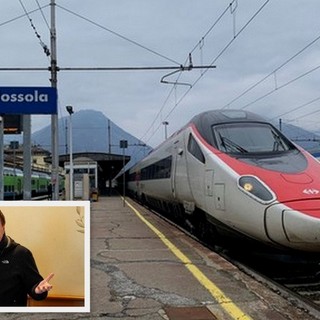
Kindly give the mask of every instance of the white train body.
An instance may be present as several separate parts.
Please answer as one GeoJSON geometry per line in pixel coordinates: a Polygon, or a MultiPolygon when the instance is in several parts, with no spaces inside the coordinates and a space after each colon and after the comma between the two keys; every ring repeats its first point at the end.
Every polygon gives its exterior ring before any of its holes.
{"type": "Polygon", "coordinates": [[[211,111],[198,115],[187,125],[168,139],[144,159],[129,171],[128,190],[143,201],[156,203],[164,209],[173,210],[176,206],[182,208],[185,219],[200,212],[205,213],[208,222],[222,226],[253,239],[282,248],[314,252],[320,252],[320,163],[306,152],[292,143],[266,121],[251,113],[234,110],[224,110],[220,111],[211,111]]]}

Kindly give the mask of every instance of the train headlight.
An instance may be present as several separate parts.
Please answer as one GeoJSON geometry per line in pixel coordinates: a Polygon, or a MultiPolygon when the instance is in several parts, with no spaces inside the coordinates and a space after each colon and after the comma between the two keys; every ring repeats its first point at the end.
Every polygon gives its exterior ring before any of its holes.
{"type": "Polygon", "coordinates": [[[256,177],[252,176],[241,176],[239,179],[238,183],[241,190],[258,201],[264,203],[268,203],[274,200],[275,196],[273,192],[260,180],[256,177]]]}
{"type": "Polygon", "coordinates": [[[251,192],[253,189],[253,185],[252,184],[247,182],[247,183],[244,184],[243,187],[245,191],[251,192]]]}

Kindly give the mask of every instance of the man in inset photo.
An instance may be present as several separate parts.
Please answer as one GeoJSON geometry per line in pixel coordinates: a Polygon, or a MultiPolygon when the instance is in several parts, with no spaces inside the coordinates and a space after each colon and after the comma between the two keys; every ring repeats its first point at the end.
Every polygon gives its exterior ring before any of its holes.
{"type": "Polygon", "coordinates": [[[27,306],[27,301],[28,295],[35,300],[41,300],[45,299],[52,288],[50,281],[54,275],[53,273],[49,274],[45,279],[40,275],[31,251],[18,243],[5,234],[5,226],[6,222],[5,217],[0,209],[0,306],[27,306]]]}

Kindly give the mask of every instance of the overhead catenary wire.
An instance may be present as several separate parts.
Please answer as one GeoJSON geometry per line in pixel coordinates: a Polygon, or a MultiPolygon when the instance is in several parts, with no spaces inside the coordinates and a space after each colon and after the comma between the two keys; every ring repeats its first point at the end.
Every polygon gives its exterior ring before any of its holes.
{"type": "MultiPolygon", "coordinates": [[[[16,21],[20,19],[25,18],[26,14],[21,14],[23,15],[18,15],[18,16],[13,18],[0,23],[0,27],[1,27],[16,21]]],[[[48,5],[41,6],[40,8],[28,11],[29,16],[30,15],[40,10],[41,9],[43,9],[50,6],[50,4],[46,4],[48,5]]]]}
{"type": "MultiPolygon", "coordinates": [[[[275,72],[274,71],[279,71],[276,69],[270,74],[271,76],[275,74],[277,73],[275,72]]],[[[181,103],[177,100],[175,104],[175,105],[181,103]]],[[[174,94],[174,89],[170,91],[172,91],[171,95],[173,92],[174,94]]],[[[170,116],[172,114],[170,113],[166,116],[170,116]]],[[[279,89],[278,85],[277,87],[276,85],[277,89],[279,89]]],[[[169,99],[166,99],[167,102],[169,99]]],[[[200,39],[199,44],[201,41],[200,39]]],[[[161,125],[160,123],[159,128],[161,125]]],[[[201,79],[200,77],[199,80],[201,79]]],[[[47,70],[46,68],[45,70],[47,70]]],[[[81,71],[80,69],[79,71],[81,71]]],[[[200,48],[200,45],[199,46],[200,48]]],[[[280,87],[281,89],[281,86],[280,87]]]]}
{"type": "MultiPolygon", "coordinates": [[[[201,47],[205,39],[212,31],[217,25],[229,10],[232,5],[238,0],[233,0],[223,11],[214,22],[201,38],[193,48],[190,52],[192,54],[197,48],[201,47]]],[[[188,60],[188,57],[185,62],[186,64],[188,60]]]]}
{"type": "Polygon", "coordinates": [[[271,72],[249,87],[243,92],[226,104],[221,108],[223,109],[227,107],[228,107],[235,102],[262,83],[270,77],[274,75],[280,70],[287,65],[306,50],[314,44],[320,39],[320,35],[317,36],[317,37],[310,42],[305,46],[299,50],[288,59],[286,60],[271,72]]]}
{"type": "Polygon", "coordinates": [[[317,66],[309,70],[290,80],[280,86],[278,86],[261,96],[250,102],[238,109],[244,109],[261,100],[269,96],[275,92],[280,90],[284,88],[302,78],[312,73],[320,68],[320,65],[317,66]]]}
{"type": "MultiPolygon", "coordinates": [[[[242,97],[247,93],[272,76],[276,76],[276,73],[287,65],[306,50],[314,44],[320,39],[320,35],[319,35],[305,46],[281,64],[270,73],[254,84],[247,89],[231,101],[222,107],[223,108],[229,107],[233,103],[242,97]]],[[[317,66],[307,71],[292,79],[281,85],[275,84],[275,88],[258,98],[242,107],[241,109],[247,108],[249,106],[263,99],[277,91],[286,87],[298,80],[312,73],[313,72],[318,70],[320,66],[317,66]]],[[[314,100],[310,101],[312,102],[308,102],[299,107],[300,109],[314,102],[314,100]]],[[[184,98],[192,88],[190,88],[180,100],[184,99],[184,98]]],[[[301,118],[314,114],[312,112],[300,117],[301,118]]],[[[175,106],[171,111],[166,117],[166,120],[174,110],[175,106]]],[[[197,81],[201,79],[202,74],[197,80],[197,81]]],[[[289,113],[297,109],[295,109],[288,112],[289,113]]],[[[180,104],[179,100],[176,104],[180,104]]],[[[157,127],[160,128],[161,124],[157,127]]],[[[215,62],[216,60],[212,61],[215,62]]],[[[276,82],[276,77],[275,79],[276,82]]],[[[314,99],[317,100],[319,99],[314,99]]]]}
{"type": "MultiPolygon", "coordinates": [[[[212,61],[209,65],[211,66],[215,64],[216,62],[237,38],[240,35],[262,10],[267,4],[270,1],[268,0],[263,3],[263,4],[245,24],[238,32],[233,34],[233,37],[227,44],[212,61]]],[[[148,139],[144,140],[147,134],[152,129],[160,115],[171,95],[176,87],[176,85],[174,85],[171,90],[160,110],[157,114],[156,118],[153,121],[146,132],[139,140],[143,140],[148,143],[155,134],[160,128],[163,125],[161,121],[155,129],[154,129],[152,133],[148,139]]],[[[169,112],[162,120],[167,120],[173,112],[180,104],[192,89],[196,85],[209,69],[205,69],[205,70],[193,83],[182,96],[178,101],[176,101],[173,107],[169,112]]],[[[227,12],[234,1],[222,12],[218,19],[220,21],[223,15],[227,12]]],[[[210,28],[210,32],[216,24],[215,22],[210,28]]],[[[198,45],[196,45],[191,52],[193,52],[198,45]]],[[[185,64],[187,63],[188,59],[187,57],[185,64]]],[[[141,153],[141,150],[136,151],[141,153]]],[[[209,31],[205,34],[208,35],[209,31]]],[[[181,72],[178,78],[181,76],[181,72]]]]}
{"type": "MultiPolygon", "coordinates": [[[[311,112],[310,112],[299,117],[299,119],[301,119],[305,117],[307,117],[311,115],[313,115],[320,112],[320,110],[315,110],[311,112]]],[[[288,121],[292,121],[294,120],[290,120],[288,121]]]]}
{"type": "MultiPolygon", "coordinates": [[[[233,0],[222,12],[200,39],[194,46],[190,52],[183,65],[186,66],[188,62],[189,60],[190,62],[190,57],[198,47],[202,47],[206,37],[207,37],[218,24],[225,15],[229,10],[230,6],[232,6],[235,1],[237,1],[238,0],[233,0]]],[[[175,91],[182,73],[179,73],[178,77],[177,77],[175,82],[167,96],[164,101],[161,107],[157,113],[154,119],[151,123],[146,131],[141,137],[140,139],[143,140],[151,130],[154,126],[157,120],[161,115],[171,96],[175,91]]],[[[149,139],[154,135],[156,131],[160,128],[161,124],[160,123],[149,139]]],[[[166,120],[168,118],[168,114],[167,116],[162,120],[166,120]]],[[[192,85],[191,84],[189,89],[191,89],[192,85]]]]}
{"type": "MultiPolygon", "coordinates": [[[[266,0],[251,17],[247,21],[239,30],[238,32],[234,33],[232,38],[212,60],[208,65],[213,66],[218,60],[227,50],[231,45],[238,37],[250,24],[258,15],[265,7],[269,2],[271,0],[266,0]]],[[[174,105],[171,109],[166,115],[166,116],[162,119],[167,120],[170,116],[181,103],[189,93],[208,71],[210,69],[205,69],[192,84],[174,105]]],[[[147,143],[148,143],[155,133],[158,131],[162,124],[160,122],[159,124],[152,134],[146,142],[147,143]]],[[[227,8],[228,11],[230,7],[230,3],[227,8]]],[[[224,10],[223,14],[225,14],[226,10],[224,10]]]]}
{"type": "Polygon", "coordinates": [[[276,119],[284,116],[285,115],[290,114],[296,111],[302,109],[300,108],[304,108],[304,107],[314,103],[315,102],[320,100],[320,96],[307,102],[294,108],[295,109],[290,109],[290,111],[283,113],[272,118],[271,120],[275,120],[276,119]]]}
{"type": "MultiPolygon", "coordinates": [[[[299,106],[294,108],[287,112],[281,114],[277,116],[272,118],[271,121],[282,117],[286,115],[301,109],[316,102],[320,100],[320,96],[318,97],[313,99],[299,106]]],[[[313,115],[319,112],[320,112],[320,110],[315,110],[303,115],[301,115],[299,116],[299,120],[306,117],[313,115]]],[[[286,122],[291,122],[296,121],[296,119],[286,119],[286,122]]]]}
{"type": "MultiPolygon", "coordinates": [[[[178,64],[178,62],[173,60],[145,47],[135,41],[134,41],[115,32],[106,27],[99,24],[74,12],[59,5],[57,5],[59,8],[77,16],[78,17],[83,19],[99,27],[120,37],[154,53],[169,60],[178,64]]],[[[212,31],[214,27],[220,20],[228,11],[235,1],[236,0],[233,0],[225,9],[217,20],[209,29],[204,35],[201,39],[204,41],[204,38],[212,31]]],[[[237,33],[239,34],[234,34],[234,36],[231,42],[243,31],[241,30],[237,33]]],[[[58,70],[71,70],[71,67],[70,69],[66,68],[61,68],[58,70]]],[[[180,101],[178,101],[175,105],[174,109],[175,108],[179,105],[180,101]]],[[[207,67],[207,70],[211,67],[213,66],[211,65],[207,66],[201,66],[203,67],[207,67]]],[[[89,70],[86,68],[78,68],[78,70],[85,70],[89,70]]],[[[195,48],[200,45],[198,43],[194,48],[193,50],[195,50],[195,48]]],[[[122,68],[114,68],[114,70],[119,70],[122,68]]],[[[9,69],[3,68],[4,72],[5,71],[9,69]]],[[[104,69],[106,70],[110,70],[112,69],[106,68],[104,69]]],[[[172,110],[168,116],[170,115],[173,110],[172,110]]],[[[99,68],[95,69],[99,71],[99,68]]],[[[129,70],[131,69],[127,68],[125,69],[129,70]]],[[[204,73],[202,73],[203,77],[204,73]]],[[[76,70],[75,67],[74,70],[76,70]]],[[[267,0],[266,3],[268,2],[267,0]]],[[[245,25],[244,28],[246,27],[245,25]]],[[[183,69],[182,67],[181,70],[183,69]]]]}
{"type": "Polygon", "coordinates": [[[41,8],[40,4],[38,0],[35,0],[36,3],[41,13],[43,19],[49,31],[50,29],[50,27],[48,22],[44,14],[42,7],[41,8]]]}
{"type": "MultiPolygon", "coordinates": [[[[146,67],[140,66],[133,66],[131,67],[57,67],[57,71],[77,71],[81,72],[94,71],[146,71],[155,70],[153,71],[162,70],[172,70],[185,71],[190,69],[182,66],[144,66],[146,67]]],[[[52,67],[0,67],[0,71],[50,71],[52,67]]],[[[214,66],[192,66],[192,70],[193,69],[214,68],[214,66]]]]}
{"type": "MultiPolygon", "coordinates": [[[[235,98],[233,100],[222,107],[223,108],[229,107],[233,103],[263,82],[271,76],[275,76],[275,82],[277,81],[276,76],[277,72],[284,67],[310,47],[314,44],[320,39],[320,35],[319,35],[305,46],[281,64],[269,74],[247,89],[242,93],[235,98]]],[[[244,109],[265,98],[277,91],[286,87],[290,85],[300,79],[318,70],[320,66],[317,66],[305,72],[294,78],[279,86],[276,82],[275,88],[242,107],[239,109],[244,109]]],[[[175,105],[173,109],[166,115],[165,119],[167,119],[181,101],[182,101],[192,88],[190,87],[188,90],[175,105]]],[[[315,99],[310,102],[308,102],[299,107],[300,109],[314,102],[314,101],[319,99],[315,99]]],[[[299,117],[301,118],[312,115],[313,112],[306,114],[299,117]]],[[[201,76],[193,83],[193,87],[197,81],[202,77],[202,73],[201,76]]],[[[161,127],[160,123],[156,131],[161,127]]],[[[227,50],[229,43],[225,48],[227,50]]],[[[295,109],[288,112],[289,113],[297,109],[295,109]]],[[[213,63],[217,61],[213,60],[213,63]]],[[[224,50],[220,53],[222,54],[224,50]]]]}
{"type": "MultiPolygon", "coordinates": [[[[43,50],[46,55],[46,56],[50,56],[50,51],[48,47],[43,41],[40,34],[39,33],[36,28],[28,12],[22,1],[23,0],[19,0],[20,3],[25,13],[25,15],[28,19],[35,34],[38,39],[43,50]]],[[[41,12],[41,8],[39,4],[39,9],[41,12]]]]}
{"type": "MultiPolygon", "coordinates": [[[[56,4],[57,7],[67,12],[108,32],[147,51],[152,53],[175,64],[180,68],[183,69],[182,64],[162,54],[143,45],[136,41],[131,39],[100,24],[75,12],[60,5],[56,4]]],[[[177,67],[99,67],[69,67],[60,67],[59,70],[62,71],[105,71],[125,71],[140,70],[173,69],[177,69],[177,67]]],[[[22,2],[22,0],[19,0],[24,10],[25,14],[9,20],[2,23],[0,23],[0,27],[4,25],[24,17],[27,16],[38,38],[41,40],[41,38],[34,25],[30,16],[31,13],[35,12],[40,10],[47,25],[49,27],[45,17],[43,14],[42,9],[46,7],[41,7],[38,0],[36,0],[39,8],[28,12],[22,2]]],[[[46,71],[47,68],[36,67],[24,68],[19,68],[10,67],[6,68],[1,68],[0,71],[46,71]]]]}
{"type": "MultiPolygon", "coordinates": [[[[153,53],[174,63],[179,65],[174,67],[169,66],[169,67],[164,66],[158,67],[57,67],[57,71],[123,71],[146,70],[174,70],[185,71],[185,67],[176,61],[165,56],[159,53],[144,46],[139,43],[128,38],[87,18],[61,6],[58,5],[56,6],[92,24],[117,36],[153,53]]],[[[50,71],[50,67],[46,68],[40,67],[1,67],[0,71],[50,71]]],[[[25,15],[6,21],[3,25],[16,20],[25,16],[27,16],[38,38],[40,37],[29,15],[29,14],[38,10],[29,11],[28,13],[21,0],[19,0],[24,10],[25,15]]],[[[37,0],[34,0],[37,2],[39,10],[40,10],[44,20],[49,28],[49,26],[41,9],[42,8],[37,0]]],[[[193,69],[208,68],[212,68],[212,66],[192,66],[193,69]]],[[[188,66],[188,70],[192,68],[188,66]]]]}
{"type": "Polygon", "coordinates": [[[57,7],[81,19],[114,35],[143,49],[150,52],[151,53],[171,62],[178,65],[182,64],[154,50],[147,47],[147,46],[143,45],[138,42],[127,37],[119,33],[114,31],[109,28],[98,23],[90,19],[85,17],[82,15],[64,7],[60,5],[57,5],[57,7]]]}

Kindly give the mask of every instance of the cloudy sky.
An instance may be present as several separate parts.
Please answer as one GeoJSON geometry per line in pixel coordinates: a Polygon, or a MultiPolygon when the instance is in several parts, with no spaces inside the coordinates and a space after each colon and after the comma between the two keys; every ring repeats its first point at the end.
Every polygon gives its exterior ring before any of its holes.
{"type": "MultiPolygon", "coordinates": [[[[320,70],[320,24],[319,20],[320,4],[319,0],[281,0],[273,1],[259,0],[233,1],[230,7],[230,0],[92,0],[88,1],[70,0],[56,0],[57,59],[59,68],[85,67],[89,68],[112,67],[176,67],[189,65],[188,57],[191,53],[193,66],[217,66],[213,69],[193,69],[165,77],[174,70],[124,71],[62,71],[58,72],[59,117],[67,116],[65,105],[73,105],[75,110],[92,109],[100,111],[125,130],[154,147],[164,139],[163,121],[169,121],[168,134],[172,133],[188,122],[195,115],[206,110],[224,108],[244,109],[255,112],[271,119],[279,119],[309,129],[320,131],[320,92],[319,88],[320,70]],[[163,77],[169,83],[165,84],[160,82],[163,77]]],[[[0,68],[11,68],[49,67],[51,58],[46,56],[39,40],[50,48],[50,0],[2,0],[0,19],[0,68]]],[[[46,71],[0,71],[0,86],[50,86],[50,74],[46,71]]],[[[33,131],[50,124],[50,116],[32,116],[33,131]]]]}

